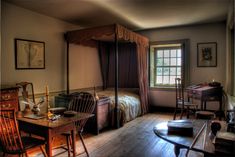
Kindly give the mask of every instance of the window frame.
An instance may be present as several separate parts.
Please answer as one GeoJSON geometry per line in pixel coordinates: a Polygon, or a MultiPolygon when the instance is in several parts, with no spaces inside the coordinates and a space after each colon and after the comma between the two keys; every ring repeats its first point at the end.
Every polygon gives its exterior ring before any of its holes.
{"type": "MultiPolygon", "coordinates": [[[[181,44],[182,50],[181,48],[182,54],[182,58],[181,65],[182,63],[181,73],[182,83],[186,86],[188,86],[190,81],[190,63],[189,59],[190,57],[190,40],[188,39],[182,39],[178,40],[162,41],[156,41],[150,42],[149,53],[149,69],[148,67],[149,73],[149,86],[150,90],[170,90],[175,88],[175,86],[171,86],[161,85],[163,86],[156,85],[156,83],[152,83],[152,79],[151,75],[155,75],[156,73],[156,68],[154,68],[154,73],[155,74],[151,73],[151,63],[152,65],[151,59],[152,61],[151,57],[152,55],[150,54],[154,52],[151,51],[152,48],[157,46],[158,45],[178,44],[181,44]]],[[[157,76],[154,76],[154,80],[156,77],[157,76]]],[[[154,62],[153,64],[155,64],[154,62]]],[[[155,80],[153,81],[155,82],[155,80]]]]}
{"type": "MultiPolygon", "coordinates": [[[[157,71],[156,73],[157,69],[157,66],[160,67],[164,68],[168,68],[170,69],[171,67],[175,67],[176,69],[176,77],[177,75],[177,68],[180,67],[182,72],[182,59],[181,61],[181,65],[179,66],[178,67],[177,62],[175,66],[167,65],[169,66],[163,66],[165,65],[159,66],[157,64],[157,60],[156,62],[157,56],[157,55],[156,51],[159,50],[163,50],[164,53],[164,50],[170,50],[175,49],[173,50],[178,49],[180,48],[181,50],[181,57],[177,57],[177,53],[175,58],[178,59],[176,58],[181,58],[181,60],[183,56],[182,55],[182,46],[166,46],[164,47],[158,47],[160,48],[156,47],[154,49],[154,69],[155,67],[154,74],[154,87],[170,87],[170,88],[174,87],[174,83],[173,85],[169,84],[165,84],[161,85],[160,84],[156,84],[157,74],[156,75],[157,71]]],[[[169,75],[168,76],[172,76],[170,74],[170,70],[169,72],[169,75]]],[[[163,75],[165,74],[161,75],[162,76],[166,76],[168,75],[163,75]]],[[[165,57],[163,55],[163,61],[165,57]]],[[[171,55],[169,58],[171,59],[171,55]]],[[[181,72],[181,76],[182,78],[182,74],[181,72]]]]}

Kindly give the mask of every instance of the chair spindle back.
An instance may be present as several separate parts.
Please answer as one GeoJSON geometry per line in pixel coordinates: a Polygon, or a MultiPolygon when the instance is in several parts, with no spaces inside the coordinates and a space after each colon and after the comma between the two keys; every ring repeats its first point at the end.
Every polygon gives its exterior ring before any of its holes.
{"type": "Polygon", "coordinates": [[[176,95],[176,99],[177,103],[179,101],[184,101],[184,86],[183,88],[182,80],[179,78],[175,78],[175,83],[176,95]]]}
{"type": "MultiPolygon", "coordinates": [[[[94,110],[96,105],[96,101],[93,95],[89,93],[85,92],[80,92],[76,97],[75,95],[69,104],[68,110],[79,112],[89,113],[93,113],[94,110]]],[[[77,129],[81,131],[85,125],[88,119],[83,119],[85,120],[81,120],[77,122],[76,121],[76,126],[78,127],[77,129]]]]}
{"type": "Polygon", "coordinates": [[[22,143],[21,138],[19,131],[18,126],[15,115],[15,110],[13,109],[1,109],[0,112],[0,140],[3,151],[10,154],[12,153],[23,152],[24,148],[22,143]]]}

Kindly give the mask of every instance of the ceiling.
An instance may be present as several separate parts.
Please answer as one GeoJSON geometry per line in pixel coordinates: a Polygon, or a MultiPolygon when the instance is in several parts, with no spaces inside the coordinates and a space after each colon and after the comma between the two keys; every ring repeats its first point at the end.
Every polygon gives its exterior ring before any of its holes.
{"type": "Polygon", "coordinates": [[[184,25],[189,25],[207,23],[217,22],[226,20],[228,8],[232,0],[3,0],[16,5],[39,13],[66,21],[80,26],[85,28],[90,27],[109,24],[118,23],[127,27],[133,30],[139,30],[155,28],[179,26],[184,25]]]}

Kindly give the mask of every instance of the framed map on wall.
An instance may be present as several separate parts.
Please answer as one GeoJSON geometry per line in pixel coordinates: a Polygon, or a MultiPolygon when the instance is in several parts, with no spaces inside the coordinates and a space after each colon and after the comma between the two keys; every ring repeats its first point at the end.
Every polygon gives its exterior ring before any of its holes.
{"type": "Polygon", "coordinates": [[[15,68],[18,69],[45,69],[45,42],[29,40],[21,39],[15,39],[15,68]]]}

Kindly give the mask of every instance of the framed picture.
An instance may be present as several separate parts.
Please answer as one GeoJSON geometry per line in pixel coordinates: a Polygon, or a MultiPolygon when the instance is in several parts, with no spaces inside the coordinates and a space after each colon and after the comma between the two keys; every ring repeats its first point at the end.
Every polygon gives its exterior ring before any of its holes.
{"type": "Polygon", "coordinates": [[[209,42],[207,43],[198,43],[197,46],[197,66],[200,67],[216,67],[217,65],[217,43],[215,42],[209,42]]]}
{"type": "Polygon", "coordinates": [[[45,69],[45,43],[40,41],[27,40],[23,39],[15,39],[15,68],[18,69],[45,69]]]}

